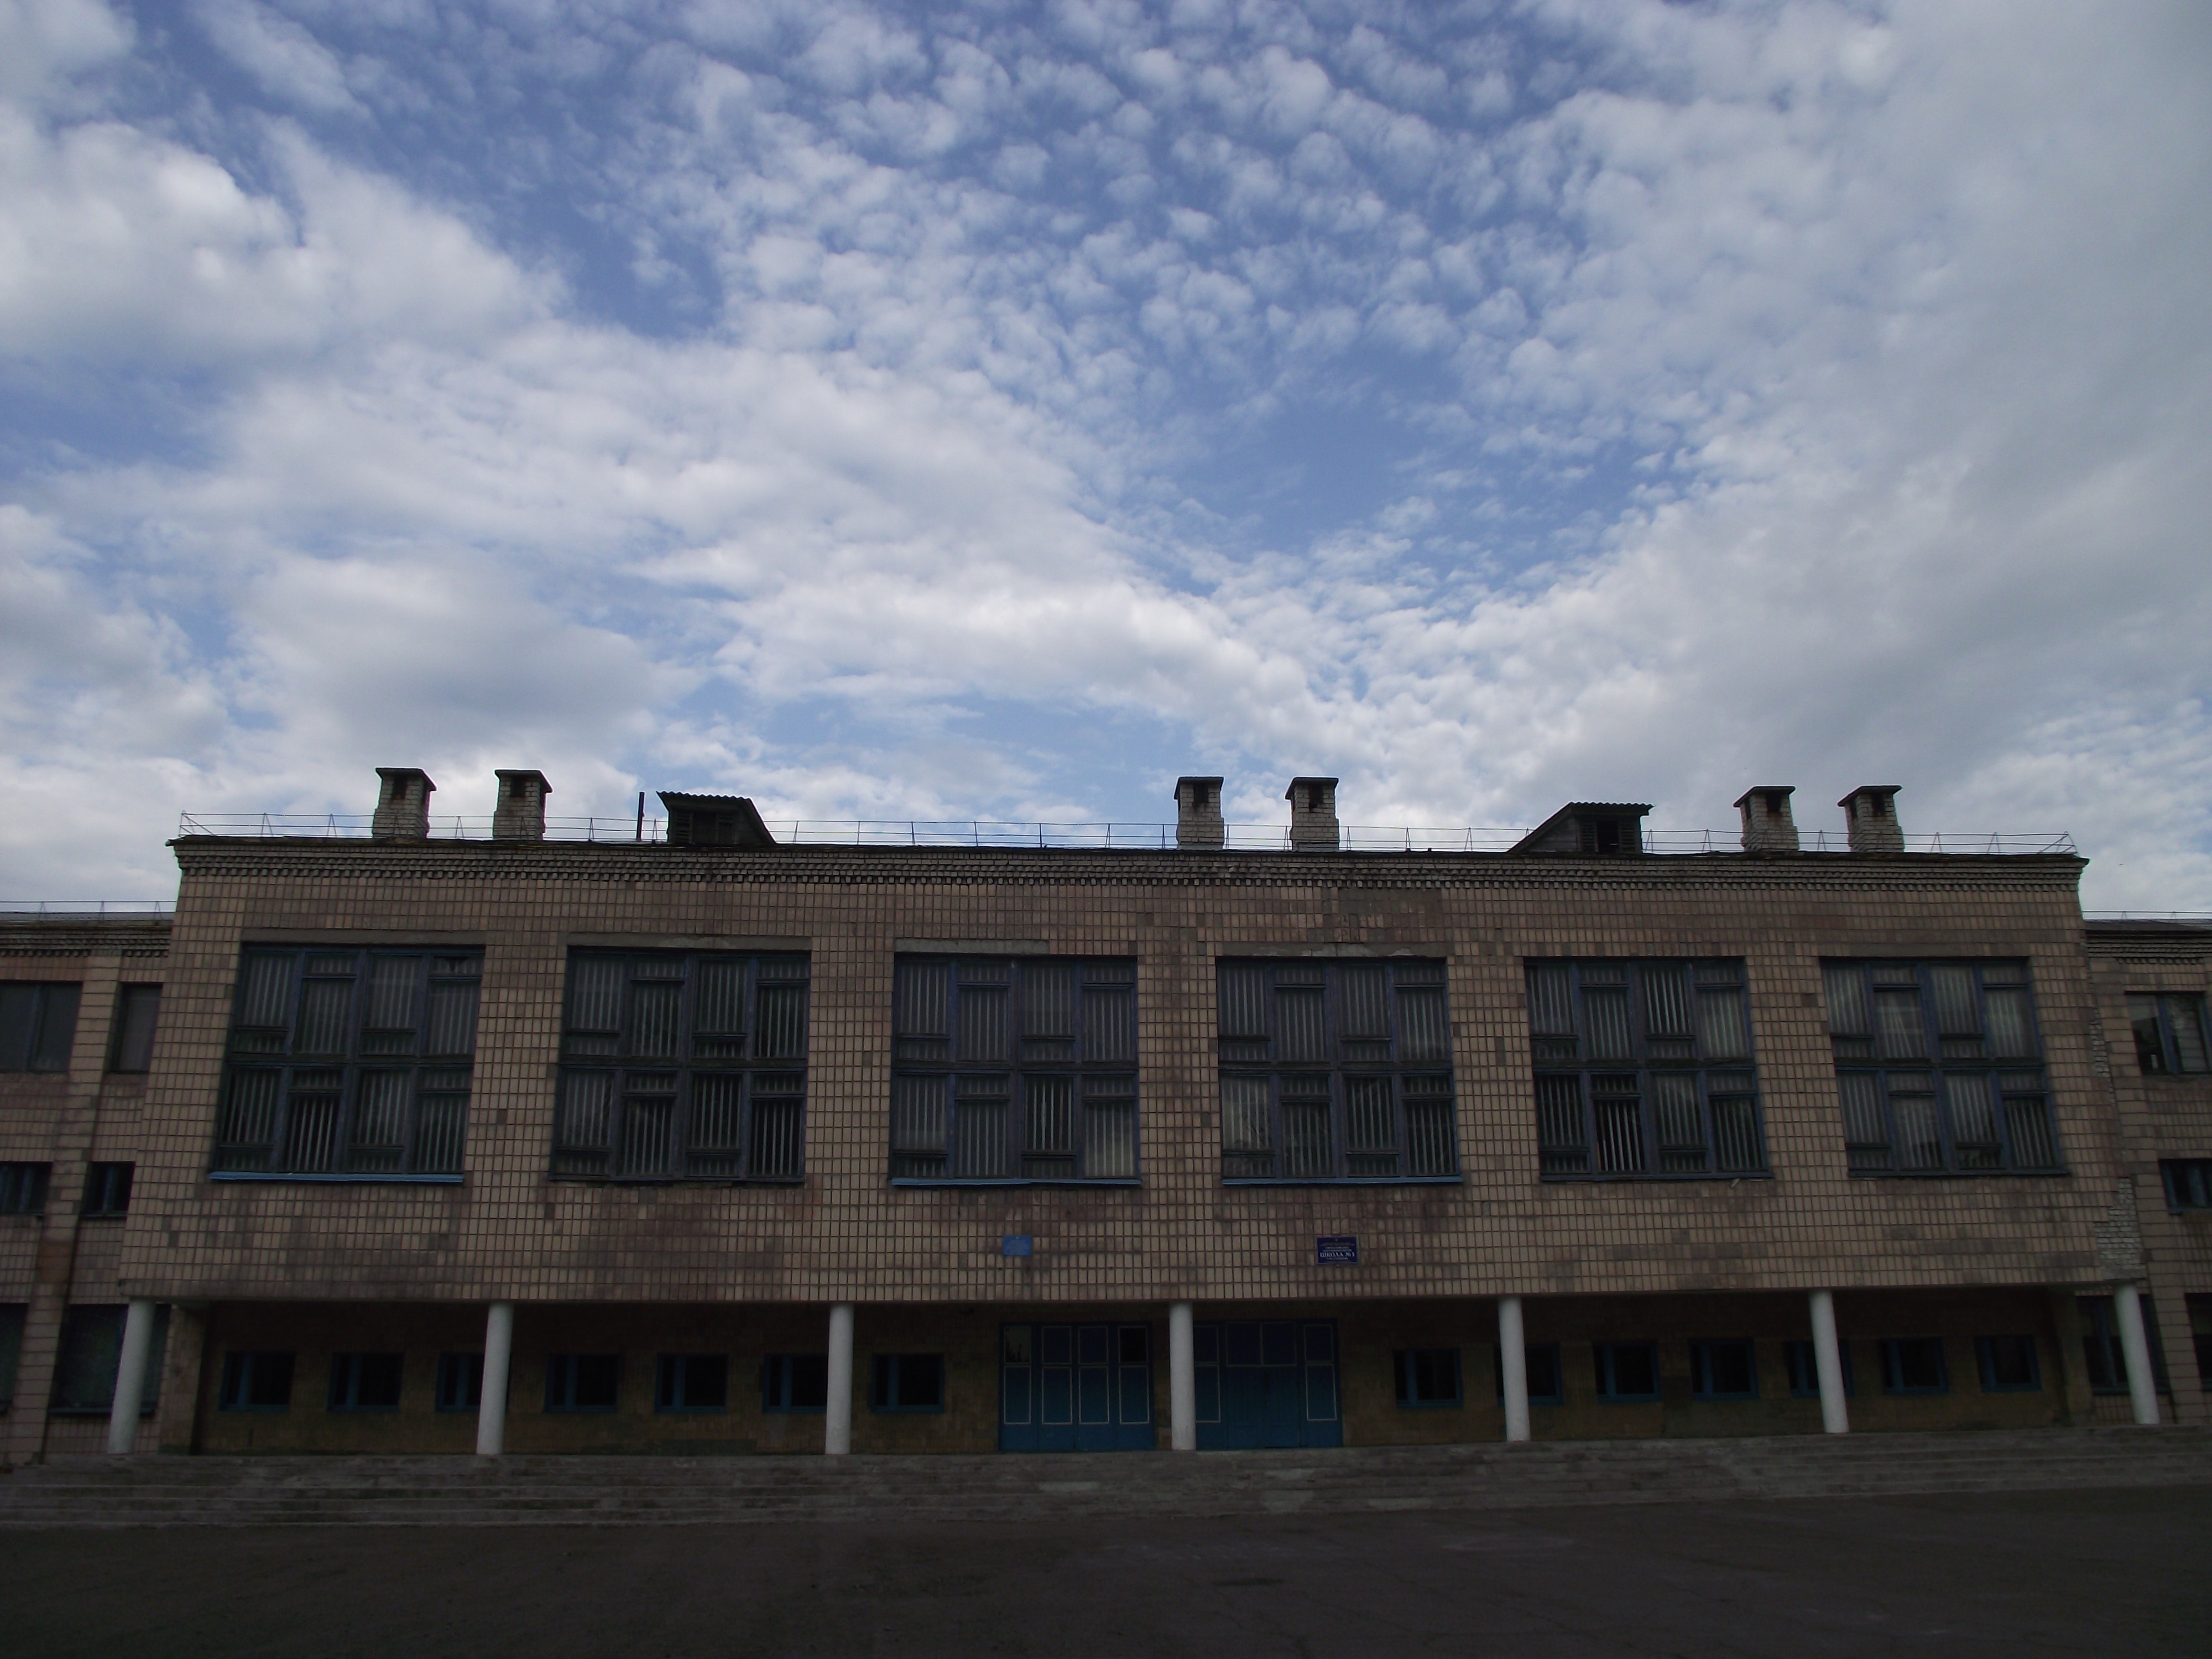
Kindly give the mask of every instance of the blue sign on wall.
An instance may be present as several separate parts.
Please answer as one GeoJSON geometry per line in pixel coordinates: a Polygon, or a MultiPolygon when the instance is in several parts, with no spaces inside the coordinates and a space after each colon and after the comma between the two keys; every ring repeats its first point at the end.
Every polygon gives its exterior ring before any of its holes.
{"type": "Polygon", "coordinates": [[[1322,1266],[1341,1265],[1357,1265],[1358,1261],[1358,1240],[1355,1236],[1322,1236],[1316,1238],[1316,1264],[1322,1266]]]}
{"type": "Polygon", "coordinates": [[[1003,1257],[1016,1258],[1029,1258],[1034,1255],[1034,1242],[1032,1235],[1009,1235],[1001,1237],[1001,1254],[1003,1257]]]}

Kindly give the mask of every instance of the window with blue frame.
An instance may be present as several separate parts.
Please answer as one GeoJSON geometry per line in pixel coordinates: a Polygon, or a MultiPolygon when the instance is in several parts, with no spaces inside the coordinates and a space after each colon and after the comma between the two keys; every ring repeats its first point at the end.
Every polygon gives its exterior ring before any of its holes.
{"type": "Polygon", "coordinates": [[[1156,1448],[1152,1364],[1152,1328],[1142,1322],[1024,1322],[1002,1325],[1000,1345],[1000,1449],[1011,1452],[1147,1450],[1156,1448]]]}
{"type": "Polygon", "coordinates": [[[545,1412],[557,1413],[613,1413],[617,1406],[622,1360],[619,1354],[556,1354],[549,1356],[546,1368],[545,1412]]]}
{"type": "Polygon", "coordinates": [[[1393,1354],[1396,1402],[1401,1408],[1460,1407],[1464,1404],[1460,1349],[1451,1348],[1397,1351],[1393,1354]]]}
{"type": "Polygon", "coordinates": [[[343,1352],[332,1354],[326,1408],[335,1413],[398,1411],[400,1403],[404,1356],[395,1352],[343,1352]]]}
{"type": "Polygon", "coordinates": [[[1977,1364],[1983,1392],[2036,1392],[2042,1388],[2037,1344],[2033,1335],[1987,1335],[1976,1338],[1977,1364]]]}
{"type": "Polygon", "coordinates": [[[624,1181],[794,1182],[803,1178],[810,963],[803,954],[578,950],[570,956],[551,1172],[556,1177],[624,1181]]]}
{"type": "Polygon", "coordinates": [[[1736,960],[1531,960],[1526,970],[1536,1101],[1540,1173],[1547,1180],[1737,1179],[1767,1173],[1742,963],[1736,960]]]}
{"type": "Polygon", "coordinates": [[[225,1353],[218,1397],[218,1409],[233,1412],[285,1412],[290,1406],[296,1355],[289,1352],[259,1351],[234,1351],[225,1353]]]}
{"type": "Polygon", "coordinates": [[[1136,1063],[1136,969],[1128,958],[899,956],[895,965],[890,1177],[901,1182],[1133,1182],[1139,1179],[1139,1110],[1136,1063]]]}
{"type": "Polygon", "coordinates": [[[440,1355],[434,1385],[434,1410],[442,1413],[474,1413],[481,1408],[484,1355],[480,1352],[446,1352],[440,1355]]]}
{"type": "Polygon", "coordinates": [[[2026,966],[2021,962],[1830,962],[1822,967],[1850,1171],[1862,1176],[1936,1176],[2013,1172],[2063,1173],[2026,966]]]}
{"type": "Polygon", "coordinates": [[[27,1311],[26,1304],[0,1304],[0,1411],[5,1411],[13,1405],[27,1311]]]}
{"type": "MultiPolygon", "coordinates": [[[[127,1310],[120,1304],[70,1306],[64,1310],[50,1400],[52,1411],[58,1415],[105,1415],[111,1411],[118,1370],[127,1310]]],[[[142,1383],[141,1415],[151,1415],[157,1401],[168,1313],[167,1304],[156,1307],[142,1383]]]]}
{"type": "Polygon", "coordinates": [[[656,1358],[655,1411],[660,1413],[720,1413],[726,1410],[728,1402],[728,1356],[720,1354],[663,1354],[656,1358]]]}
{"type": "Polygon", "coordinates": [[[872,1356],[871,1373],[870,1409],[880,1413],[942,1412],[945,1405],[945,1368],[942,1354],[888,1353],[872,1356]]]}
{"type": "Polygon", "coordinates": [[[1692,1341],[1690,1346],[1692,1396],[1702,1401],[1747,1401],[1759,1397],[1754,1344],[1745,1340],[1708,1340],[1692,1341]]]}
{"type": "Polygon", "coordinates": [[[1227,1182],[1403,1182],[1459,1179],[1444,963],[1394,958],[1383,961],[1224,961],[1218,969],[1223,1177],[1227,1182]]]}
{"type": "MultiPolygon", "coordinates": [[[[1559,1346],[1556,1344],[1530,1344],[1524,1346],[1526,1382],[1529,1404],[1564,1404],[1564,1385],[1559,1346]]],[[[1503,1354],[1493,1349],[1495,1398],[1502,1404],[1504,1400],[1503,1354]]]]}
{"type": "Polygon", "coordinates": [[[1901,1395],[1947,1394],[1949,1389],[1948,1367],[1942,1339],[1933,1337],[1883,1339],[1881,1345],[1886,1393],[1901,1395]]]}
{"type": "Polygon", "coordinates": [[[2174,1211],[2212,1209],[2212,1158],[2162,1160],[2159,1165],[2168,1207],[2174,1211]]]}
{"type": "Polygon", "coordinates": [[[218,1177],[399,1179],[459,1177],[461,1167],[476,1037],[482,955],[476,951],[250,947],[241,956],[211,1168],[218,1177]]]}
{"type": "Polygon", "coordinates": [[[1644,1402],[1657,1401],[1661,1396],[1656,1345],[1650,1342],[1605,1342],[1593,1345],[1596,1389],[1601,1399],[1615,1402],[1644,1402]]]}
{"type": "Polygon", "coordinates": [[[784,1354],[766,1356],[762,1367],[763,1412],[800,1413],[825,1412],[828,1395],[828,1362],[826,1354],[784,1354]]]}
{"type": "Polygon", "coordinates": [[[65,1073],[70,1066],[81,992],[76,983],[39,983],[17,981],[0,985],[0,1072],[65,1073]]]}
{"type": "Polygon", "coordinates": [[[1338,1388],[1336,1329],[1333,1322],[1283,1320],[1200,1322],[1194,1328],[1194,1383],[1199,1446],[1201,1450],[1341,1446],[1344,1438],[1338,1388]]]}
{"type": "MultiPolygon", "coordinates": [[[[1796,1339],[1784,1344],[1791,1395],[1797,1398],[1819,1398],[1820,1391],[1815,1345],[1810,1339],[1796,1339]]],[[[1839,1340],[1838,1345],[1839,1364],[1845,1396],[1855,1396],[1855,1381],[1850,1342],[1839,1340]]]]}
{"type": "Polygon", "coordinates": [[[2208,1053],[2204,999],[2201,994],[2130,994],[2127,999],[2140,1071],[2146,1076],[2202,1074],[2212,1070],[2212,1053],[2208,1053]]]}
{"type": "MultiPolygon", "coordinates": [[[[2114,1299],[2110,1294],[2077,1297],[2077,1306],[2086,1364],[2094,1394],[2120,1395],[2130,1391],[2114,1299]]],[[[2172,1393],[2154,1304],[2148,1296],[2141,1297],[2140,1304],[2155,1390],[2160,1394],[2172,1393]]]]}

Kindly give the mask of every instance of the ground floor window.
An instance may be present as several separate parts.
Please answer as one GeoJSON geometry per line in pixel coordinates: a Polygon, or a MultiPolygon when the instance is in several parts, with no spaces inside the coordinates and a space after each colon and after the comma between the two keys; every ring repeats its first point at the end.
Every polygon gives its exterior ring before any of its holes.
{"type": "Polygon", "coordinates": [[[481,1408],[483,1360],[482,1352],[446,1352],[440,1355],[435,1386],[434,1402],[436,1411],[474,1413],[481,1408]]]}
{"type": "MultiPolygon", "coordinates": [[[[2094,1394],[2123,1395],[2130,1391],[2114,1298],[2108,1295],[2079,1297],[2077,1301],[2086,1365],[2094,1394]]],[[[2160,1394],[2172,1394],[2154,1308],[2147,1296],[2140,1303],[2155,1389],[2160,1394]]]]}
{"type": "Polygon", "coordinates": [[[2032,1335],[1989,1335],[1976,1338],[1977,1359],[1981,1387],[1984,1392],[2029,1392],[2040,1390],[2041,1383],[2036,1340],[2032,1335]]]}
{"type": "Polygon", "coordinates": [[[1198,1438],[1200,1449],[1257,1449],[1262,1447],[1335,1447],[1342,1444],[1335,1325],[1331,1321],[1235,1321],[1198,1324],[1194,1329],[1198,1438]]]}
{"type": "Polygon", "coordinates": [[[1456,1348],[1397,1351],[1393,1357],[1397,1404],[1402,1408],[1458,1407],[1464,1405],[1460,1351],[1456,1348]]]}
{"type": "Polygon", "coordinates": [[[554,1354],[547,1360],[545,1410],[550,1413],[609,1413],[617,1409],[622,1358],[617,1354],[554,1354]]]}
{"type": "Polygon", "coordinates": [[[1943,1341],[1935,1337],[1885,1339],[1881,1344],[1885,1391],[1893,1395],[1942,1395],[1948,1392],[1949,1383],[1943,1341]]]}
{"type": "Polygon", "coordinates": [[[893,1354],[873,1355],[871,1374],[870,1409],[881,1413],[918,1412],[940,1412],[945,1409],[945,1399],[944,1358],[941,1354],[893,1354]]]}
{"type": "Polygon", "coordinates": [[[1753,1343],[1745,1340],[1695,1340],[1690,1346],[1693,1397],[1706,1401],[1740,1401],[1758,1399],[1759,1390],[1753,1343]]]}
{"type": "Polygon", "coordinates": [[[225,1355],[218,1401],[221,1410],[240,1412],[287,1412],[290,1404],[296,1357],[290,1352],[259,1351],[231,1351],[225,1355]]]}
{"type": "MultiPolygon", "coordinates": [[[[1793,1398],[1818,1398],[1820,1392],[1815,1343],[1806,1338],[1784,1342],[1784,1355],[1793,1398]]],[[[1856,1395],[1855,1381],[1849,1342],[1838,1340],[1838,1355],[1845,1396],[1856,1395]]]]}
{"type": "MultiPolygon", "coordinates": [[[[2212,1295],[2191,1294],[2186,1298],[2200,1387],[2212,1393],[2212,1295]]],[[[4,1357],[0,1357],[0,1364],[5,1364],[4,1357]]]]}
{"type": "Polygon", "coordinates": [[[333,1412],[389,1412],[399,1409],[404,1358],[401,1353],[347,1352],[332,1355],[327,1408],[333,1412]]]}
{"type": "MultiPolygon", "coordinates": [[[[1524,1348],[1524,1369],[1529,1404],[1555,1405],[1564,1403],[1564,1388],[1559,1346],[1556,1344],[1528,1344],[1524,1348]]],[[[1504,1378],[1502,1351],[1494,1351],[1495,1394],[1501,1405],[1504,1400],[1504,1378]]]]}
{"type": "Polygon", "coordinates": [[[826,1353],[770,1355],[763,1362],[762,1377],[763,1411],[768,1413],[814,1413],[826,1411],[828,1393],[828,1364],[826,1353]]]}
{"type": "Polygon", "coordinates": [[[664,1354],[658,1358],[656,1367],[655,1410],[663,1413],[717,1413],[726,1411],[728,1404],[728,1359],[725,1354],[664,1354]]]}
{"type": "Polygon", "coordinates": [[[1626,1403],[1655,1401],[1660,1397],[1656,1345],[1650,1342],[1597,1343],[1593,1347],[1596,1387],[1601,1400],[1626,1403]]]}
{"type": "MultiPolygon", "coordinates": [[[[59,1414],[106,1415],[112,1410],[118,1370],[127,1309],[121,1305],[70,1306],[64,1313],[57,1356],[50,1409],[59,1414]]],[[[168,1310],[166,1305],[156,1308],[142,1387],[140,1414],[151,1415],[156,1406],[168,1310]]]]}
{"type": "Polygon", "coordinates": [[[0,1304],[0,1412],[8,1409],[13,1402],[27,1313],[27,1304],[0,1304]]]}
{"type": "Polygon", "coordinates": [[[1146,1323],[1022,1323],[1000,1327],[1000,1449],[1010,1451],[1150,1450],[1157,1445],[1152,1362],[1152,1328],[1146,1323]]]}

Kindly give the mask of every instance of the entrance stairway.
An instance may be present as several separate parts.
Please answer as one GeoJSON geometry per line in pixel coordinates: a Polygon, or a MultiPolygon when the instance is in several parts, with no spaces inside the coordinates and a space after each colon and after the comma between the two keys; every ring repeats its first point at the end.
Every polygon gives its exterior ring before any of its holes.
{"type": "Polygon", "coordinates": [[[1159,1453],[1037,1455],[630,1457],[158,1456],[60,1459],[0,1475],[0,1528],[333,1525],[657,1525],[805,1521],[1024,1521],[1086,1516],[1344,1515],[1400,1510],[1464,1511],[1593,1504],[2212,1485],[2212,1431],[2110,1429],[1546,1443],[1182,1455],[1159,1453]]]}

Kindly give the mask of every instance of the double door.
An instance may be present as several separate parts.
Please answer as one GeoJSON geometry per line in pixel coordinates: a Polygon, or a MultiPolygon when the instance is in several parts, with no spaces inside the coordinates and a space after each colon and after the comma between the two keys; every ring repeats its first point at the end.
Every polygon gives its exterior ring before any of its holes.
{"type": "Polygon", "coordinates": [[[1143,1323],[1018,1323],[1001,1327],[1000,1449],[1006,1451],[1079,1451],[1153,1449],[1156,1443],[1152,1406],[1152,1328],[1143,1323]]]}
{"type": "Polygon", "coordinates": [[[1227,1321],[1197,1324],[1194,1330],[1198,1443],[1200,1450],[1340,1446],[1342,1442],[1335,1326],[1332,1321],[1227,1321]]]}

